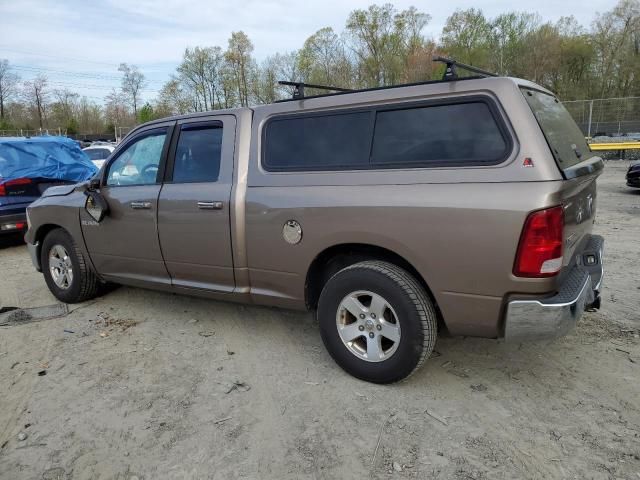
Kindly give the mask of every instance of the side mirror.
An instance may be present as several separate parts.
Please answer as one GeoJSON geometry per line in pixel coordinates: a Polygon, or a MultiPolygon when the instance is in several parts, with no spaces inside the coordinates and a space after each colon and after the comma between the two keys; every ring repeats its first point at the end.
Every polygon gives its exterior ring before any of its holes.
{"type": "Polygon", "coordinates": [[[85,209],[90,216],[97,222],[101,222],[108,212],[108,205],[107,203],[100,193],[88,189],[85,193],[86,197],[85,209]]]}
{"type": "Polygon", "coordinates": [[[95,178],[90,179],[88,184],[87,189],[90,191],[96,191],[99,189],[100,185],[100,180],[99,176],[98,178],[93,177],[95,178]]]}

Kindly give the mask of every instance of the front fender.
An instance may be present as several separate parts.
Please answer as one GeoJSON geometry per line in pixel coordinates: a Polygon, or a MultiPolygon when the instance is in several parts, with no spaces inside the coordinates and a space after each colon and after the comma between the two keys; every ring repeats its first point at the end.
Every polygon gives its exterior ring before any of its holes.
{"type": "Polygon", "coordinates": [[[97,274],[86,246],[80,223],[80,211],[85,206],[86,197],[81,189],[74,188],[69,194],[60,195],[43,196],[28,207],[29,227],[24,239],[37,256],[38,266],[39,267],[40,250],[43,240],[50,231],[57,228],[61,228],[67,231],[81,251],[90,268],[97,274]]]}

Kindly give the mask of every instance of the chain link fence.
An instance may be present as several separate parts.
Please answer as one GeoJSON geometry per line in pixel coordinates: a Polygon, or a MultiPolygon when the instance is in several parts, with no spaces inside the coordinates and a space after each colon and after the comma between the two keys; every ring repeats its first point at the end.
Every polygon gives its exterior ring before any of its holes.
{"type": "Polygon", "coordinates": [[[627,97],[623,98],[616,98],[570,101],[562,102],[587,137],[612,137],[627,136],[640,138],[640,97],[627,97]]]}
{"type": "Polygon", "coordinates": [[[118,143],[135,127],[129,126],[127,127],[115,127],[113,132],[107,132],[99,134],[93,133],[84,133],[68,134],[65,128],[22,129],[0,130],[0,137],[26,137],[49,136],[66,136],[70,138],[89,142],[94,141],[114,141],[118,143]]]}
{"type": "Polygon", "coordinates": [[[0,130],[0,137],[22,137],[45,136],[51,135],[64,136],[68,135],[66,129],[58,128],[53,128],[51,129],[37,129],[33,130],[27,129],[0,130]]]}

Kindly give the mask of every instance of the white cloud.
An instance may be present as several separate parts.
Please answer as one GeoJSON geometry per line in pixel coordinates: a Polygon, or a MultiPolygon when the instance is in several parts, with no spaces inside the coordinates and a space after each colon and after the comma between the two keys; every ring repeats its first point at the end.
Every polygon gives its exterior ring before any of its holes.
{"type": "MultiPolygon", "coordinates": [[[[0,16],[3,20],[0,32],[0,58],[7,58],[14,64],[73,72],[93,72],[117,77],[117,64],[124,62],[139,65],[151,81],[149,89],[156,90],[178,63],[186,46],[218,45],[224,48],[232,31],[244,30],[255,44],[255,55],[259,60],[275,52],[290,51],[299,48],[307,37],[322,27],[330,26],[340,33],[350,11],[370,5],[371,0],[324,0],[317,2],[294,0],[239,0],[235,2],[171,0],[120,0],[48,2],[23,0],[0,2],[0,16]]],[[[400,0],[392,3],[400,10],[412,5],[432,15],[432,20],[425,30],[426,35],[437,38],[446,19],[456,8],[481,8],[489,18],[505,11],[518,10],[532,11],[530,2],[461,0],[453,4],[443,2],[426,4],[416,1],[400,0]]],[[[596,11],[612,9],[615,0],[590,0],[588,9],[581,0],[538,0],[534,9],[546,20],[556,20],[561,16],[574,14],[583,25],[588,26],[596,11]]],[[[81,88],[82,93],[99,98],[105,95],[105,90],[118,84],[117,80],[97,82],[104,88],[81,88]]],[[[61,83],[83,83],[82,79],[60,74],[50,74],[50,78],[61,83]]],[[[28,77],[28,70],[23,70],[23,77],[28,77]]],[[[97,84],[92,80],[85,83],[97,84]]]]}

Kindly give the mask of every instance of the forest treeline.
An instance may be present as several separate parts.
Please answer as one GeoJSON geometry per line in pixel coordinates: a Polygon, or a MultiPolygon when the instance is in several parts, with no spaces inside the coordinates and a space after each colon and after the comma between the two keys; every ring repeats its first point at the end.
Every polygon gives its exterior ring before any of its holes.
{"type": "Polygon", "coordinates": [[[342,32],[326,27],[314,33],[296,50],[273,54],[259,61],[255,58],[253,41],[242,31],[233,32],[226,46],[198,46],[186,48],[181,62],[152,99],[148,93],[148,81],[142,71],[134,65],[120,64],[121,87],[113,90],[99,103],[69,89],[54,88],[44,72],[24,82],[9,62],[0,60],[0,130],[62,127],[69,133],[97,133],[169,115],[267,103],[290,96],[290,87],[278,86],[278,80],[297,81],[348,88],[365,88],[441,78],[443,65],[431,62],[433,55],[443,55],[499,74],[529,79],[554,91],[563,100],[640,96],[640,0],[621,0],[611,11],[595,13],[591,25],[582,25],[573,17],[564,17],[555,22],[544,21],[539,14],[515,11],[488,18],[480,9],[456,10],[447,20],[437,39],[426,34],[432,16],[413,7],[400,11],[391,4],[375,5],[349,13],[342,32]]]}

